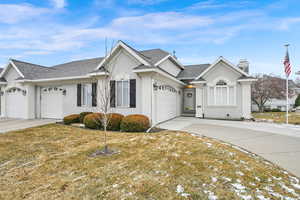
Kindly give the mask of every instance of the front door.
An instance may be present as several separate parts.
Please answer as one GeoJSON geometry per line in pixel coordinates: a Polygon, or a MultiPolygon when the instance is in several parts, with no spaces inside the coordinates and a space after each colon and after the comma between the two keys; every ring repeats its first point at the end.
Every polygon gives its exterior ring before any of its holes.
{"type": "Polygon", "coordinates": [[[183,101],[184,99],[183,108],[183,113],[189,113],[194,114],[195,112],[195,98],[196,100],[195,93],[195,88],[188,88],[184,89],[184,97],[183,101]]]}

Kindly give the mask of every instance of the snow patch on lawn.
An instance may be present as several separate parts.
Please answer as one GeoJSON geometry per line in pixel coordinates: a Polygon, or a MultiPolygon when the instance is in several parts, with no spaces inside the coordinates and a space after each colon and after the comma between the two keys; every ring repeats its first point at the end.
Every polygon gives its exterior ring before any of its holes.
{"type": "Polygon", "coordinates": [[[280,186],[289,193],[290,193],[297,197],[300,197],[295,191],[294,189],[290,188],[283,183],[279,183],[280,186]]]}
{"type": "Polygon", "coordinates": [[[208,194],[208,199],[211,200],[216,200],[219,198],[211,191],[206,191],[205,189],[204,193],[207,194],[208,194]]]}
{"type": "Polygon", "coordinates": [[[210,148],[212,145],[212,144],[207,142],[203,142],[210,148]]]}
{"type": "Polygon", "coordinates": [[[218,179],[216,177],[212,177],[211,179],[213,183],[217,182],[218,179]]]}
{"type": "Polygon", "coordinates": [[[176,190],[176,192],[182,196],[183,197],[187,197],[191,195],[187,193],[184,193],[184,189],[182,185],[177,185],[176,190]]]}
{"type": "Polygon", "coordinates": [[[244,173],[240,171],[237,171],[236,174],[240,176],[244,176],[244,173]]]}

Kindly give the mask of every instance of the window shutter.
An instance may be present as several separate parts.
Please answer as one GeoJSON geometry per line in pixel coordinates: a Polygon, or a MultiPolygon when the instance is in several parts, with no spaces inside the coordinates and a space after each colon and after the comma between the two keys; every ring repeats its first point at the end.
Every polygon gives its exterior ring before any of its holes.
{"type": "Polygon", "coordinates": [[[80,107],[81,107],[81,100],[82,98],[81,99],[82,94],[81,93],[82,89],[82,85],[81,84],[77,84],[77,106],[80,107]]]}
{"type": "Polygon", "coordinates": [[[130,108],[135,108],[136,106],[136,79],[130,79],[130,108]]]}
{"type": "Polygon", "coordinates": [[[116,81],[112,80],[110,82],[110,107],[116,107],[115,104],[116,99],[115,96],[115,82],[116,81]]]}
{"type": "Polygon", "coordinates": [[[97,83],[92,83],[92,107],[96,107],[97,105],[97,83]]]}

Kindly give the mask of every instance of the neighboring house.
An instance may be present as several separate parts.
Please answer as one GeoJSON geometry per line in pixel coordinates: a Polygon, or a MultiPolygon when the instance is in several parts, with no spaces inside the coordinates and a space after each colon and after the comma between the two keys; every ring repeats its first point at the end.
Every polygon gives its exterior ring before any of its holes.
{"type": "Polygon", "coordinates": [[[153,124],[174,118],[184,114],[204,118],[223,118],[230,119],[251,118],[251,82],[256,81],[241,69],[248,70],[248,62],[243,61],[238,68],[222,57],[218,58],[213,64],[207,64],[184,66],[173,56],[167,52],[160,49],[154,49],[142,51],[137,51],[120,40],[107,57],[75,61],[50,67],[42,66],[11,59],[0,75],[0,81],[1,117],[30,119],[37,118],[55,118],[60,119],[67,115],[84,111],[97,111],[97,86],[106,74],[103,66],[115,66],[112,74],[111,89],[115,97],[111,104],[113,111],[126,115],[131,114],[143,114],[149,117],[153,124]]]}
{"type": "MultiPolygon", "coordinates": [[[[283,96],[282,97],[272,98],[264,104],[264,109],[267,110],[278,109],[281,111],[286,111],[286,99],[283,94],[283,96]]],[[[289,80],[289,109],[295,108],[294,107],[296,98],[300,93],[300,86],[293,81],[294,80],[289,80]]],[[[286,80],[278,77],[271,77],[269,78],[276,79],[281,86],[282,84],[282,88],[286,88],[286,80]]],[[[257,105],[253,103],[252,104],[252,111],[257,112],[259,111],[259,109],[257,105]]],[[[282,89],[282,93],[285,94],[285,89],[282,89]]]]}

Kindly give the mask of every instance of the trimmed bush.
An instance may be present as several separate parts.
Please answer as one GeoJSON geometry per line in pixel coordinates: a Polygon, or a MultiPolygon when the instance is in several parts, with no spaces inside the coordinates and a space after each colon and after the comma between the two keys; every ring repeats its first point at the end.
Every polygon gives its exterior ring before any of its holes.
{"type": "Polygon", "coordinates": [[[277,108],[274,108],[270,111],[273,112],[281,112],[281,110],[277,108]]]}
{"type": "Polygon", "coordinates": [[[89,114],[85,116],[83,122],[85,126],[86,127],[92,129],[101,129],[102,127],[101,123],[101,119],[103,115],[104,114],[98,113],[91,113],[93,114],[89,114]]]}
{"type": "Polygon", "coordinates": [[[122,120],[124,117],[123,115],[116,113],[110,113],[109,115],[108,113],[109,120],[108,127],[107,125],[107,130],[115,131],[119,131],[120,129],[120,127],[122,120]]]}
{"type": "Polygon", "coordinates": [[[148,117],[143,115],[139,115],[137,114],[135,115],[129,115],[123,118],[120,128],[121,128],[121,131],[128,132],[145,132],[150,126],[150,122],[148,117]]]}
{"type": "Polygon", "coordinates": [[[86,115],[91,114],[93,113],[91,112],[81,112],[80,115],[80,123],[83,123],[83,121],[86,115]]]}
{"type": "Polygon", "coordinates": [[[300,94],[299,94],[296,99],[295,102],[295,107],[296,107],[300,106],[300,94]]]}
{"type": "Polygon", "coordinates": [[[80,121],[80,115],[78,114],[74,114],[67,116],[63,118],[63,119],[64,124],[68,124],[67,125],[74,123],[79,123],[80,121]]]}

